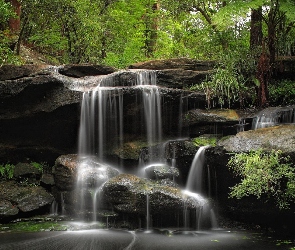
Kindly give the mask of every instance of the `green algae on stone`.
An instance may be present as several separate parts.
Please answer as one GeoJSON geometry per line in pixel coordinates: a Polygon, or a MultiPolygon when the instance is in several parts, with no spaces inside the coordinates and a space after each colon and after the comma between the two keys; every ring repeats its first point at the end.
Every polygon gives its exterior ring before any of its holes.
{"type": "Polygon", "coordinates": [[[217,138],[215,137],[211,137],[199,136],[201,137],[197,137],[193,139],[192,140],[196,146],[204,146],[208,145],[212,146],[216,146],[217,138]]]}
{"type": "Polygon", "coordinates": [[[0,225],[0,233],[3,232],[30,232],[49,231],[65,231],[69,228],[68,227],[60,222],[52,221],[21,221],[23,222],[18,222],[0,225]]]}

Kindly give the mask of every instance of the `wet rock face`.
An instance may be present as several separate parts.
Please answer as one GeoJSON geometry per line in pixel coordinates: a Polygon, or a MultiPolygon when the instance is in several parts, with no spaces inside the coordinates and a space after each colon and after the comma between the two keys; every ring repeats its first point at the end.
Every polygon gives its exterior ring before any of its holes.
{"type": "Polygon", "coordinates": [[[93,188],[99,186],[107,180],[119,174],[118,170],[110,166],[101,163],[98,158],[94,157],[78,158],[77,154],[71,154],[69,155],[63,155],[57,158],[55,163],[54,170],[54,178],[57,188],[61,191],[70,191],[75,189],[78,181],[82,181],[80,182],[83,183],[83,188],[93,188]]]}
{"type": "Polygon", "coordinates": [[[261,148],[268,151],[272,149],[279,149],[286,153],[294,153],[295,149],[295,125],[283,125],[246,131],[238,133],[236,136],[232,136],[225,140],[220,141],[218,144],[224,147],[226,151],[233,152],[246,152],[252,150],[256,150],[261,148]]]}
{"type": "Polygon", "coordinates": [[[151,214],[156,214],[167,213],[170,211],[176,212],[177,211],[182,211],[185,205],[187,209],[198,209],[208,202],[204,199],[197,199],[187,196],[179,189],[174,187],[162,185],[130,174],[121,174],[109,180],[103,185],[102,190],[104,200],[112,206],[117,212],[142,215],[146,214],[147,206],[147,197],[149,201],[149,206],[151,214]]]}
{"type": "Polygon", "coordinates": [[[43,188],[39,186],[32,186],[24,184],[21,186],[13,181],[2,181],[0,184],[0,218],[3,218],[16,215],[21,212],[27,213],[25,212],[37,211],[43,207],[52,203],[55,198],[50,194],[43,188]]]}
{"type": "Polygon", "coordinates": [[[129,67],[131,69],[146,69],[157,70],[157,80],[159,85],[171,88],[187,88],[193,85],[200,83],[205,80],[208,75],[213,72],[213,70],[215,63],[214,61],[199,61],[191,59],[185,58],[178,58],[180,59],[157,60],[153,60],[146,62],[138,63],[134,64],[129,67]]]}
{"type": "Polygon", "coordinates": [[[29,158],[34,161],[44,162],[45,161],[53,163],[58,156],[65,153],[75,151],[76,147],[76,136],[79,123],[80,101],[83,93],[71,90],[61,81],[55,77],[53,68],[49,66],[42,66],[26,65],[24,66],[4,66],[0,68],[1,73],[0,88],[0,108],[1,112],[0,117],[0,162],[22,162],[29,158]]]}
{"type": "Polygon", "coordinates": [[[98,65],[93,65],[83,64],[81,65],[65,65],[64,67],[60,67],[59,69],[59,73],[68,76],[78,78],[87,76],[104,75],[110,74],[116,71],[115,70],[115,69],[111,67],[98,65]]]}
{"type": "Polygon", "coordinates": [[[177,168],[168,166],[169,165],[161,164],[151,164],[145,168],[145,172],[148,177],[149,178],[154,180],[165,179],[172,179],[179,176],[179,171],[177,168]]]}

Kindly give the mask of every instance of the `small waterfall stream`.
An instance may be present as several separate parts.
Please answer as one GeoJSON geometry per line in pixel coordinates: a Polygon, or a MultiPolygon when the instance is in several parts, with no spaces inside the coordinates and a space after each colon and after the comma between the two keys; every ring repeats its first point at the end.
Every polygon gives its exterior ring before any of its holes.
{"type": "Polygon", "coordinates": [[[203,193],[203,172],[205,157],[205,150],[210,146],[204,146],[200,147],[195,156],[191,165],[190,171],[188,177],[186,185],[186,190],[193,192],[203,193]]]}
{"type": "MultiPolygon", "coordinates": [[[[128,85],[118,83],[117,77],[100,77],[96,87],[90,91],[84,92],[81,107],[81,115],[79,137],[79,144],[78,157],[80,164],[78,169],[77,188],[77,195],[78,205],[77,209],[85,220],[85,214],[91,214],[90,218],[94,221],[98,220],[99,209],[103,209],[100,204],[100,191],[102,184],[119,172],[124,172],[123,166],[113,164],[109,165],[107,157],[108,153],[115,148],[123,148],[124,140],[125,130],[130,128],[123,127],[126,124],[126,112],[131,112],[123,107],[129,102],[125,95],[126,90],[128,89],[128,96],[131,92],[141,110],[136,110],[139,127],[134,127],[135,131],[140,131],[145,138],[148,149],[149,156],[147,161],[141,161],[139,172],[144,171],[148,168],[154,168],[163,169],[174,179],[176,161],[175,154],[175,146],[173,149],[171,162],[168,163],[165,157],[166,147],[169,142],[163,143],[162,126],[162,98],[159,89],[156,84],[157,80],[155,71],[136,70],[132,71],[136,76],[135,80],[128,85]]],[[[207,199],[203,195],[204,191],[203,182],[203,173],[204,153],[207,147],[207,145],[199,149],[193,161],[188,178],[186,188],[183,193],[184,228],[194,228],[198,230],[202,227],[203,218],[210,216],[210,206],[207,199]]],[[[146,230],[152,226],[151,209],[151,193],[145,193],[146,199],[146,230]]],[[[179,98],[181,104],[178,111],[181,116],[183,95],[179,98]]],[[[127,121],[130,126],[134,126],[131,121],[127,121]]]]}
{"type": "Polygon", "coordinates": [[[290,106],[288,107],[273,107],[267,108],[259,112],[253,120],[252,125],[252,129],[254,130],[260,128],[264,128],[274,126],[280,124],[282,124],[295,123],[295,106],[290,106]]]}
{"type": "Polygon", "coordinates": [[[136,99],[142,103],[142,109],[141,114],[137,119],[143,119],[145,136],[148,145],[153,145],[162,142],[162,125],[161,102],[161,96],[158,88],[156,85],[156,75],[155,71],[136,70],[132,72],[136,75],[136,80],[127,87],[123,87],[117,86],[118,84],[116,77],[110,77],[100,78],[96,88],[88,92],[84,92],[81,107],[81,114],[79,136],[79,141],[78,156],[81,163],[78,170],[77,187],[77,195],[79,202],[79,211],[88,210],[93,211],[93,220],[97,220],[97,210],[99,206],[99,192],[100,186],[111,176],[107,176],[110,168],[119,170],[123,166],[112,167],[108,165],[105,156],[111,148],[122,148],[124,141],[124,90],[127,88],[138,92],[136,99]],[[91,203],[92,209],[86,201],[88,195],[86,187],[90,185],[93,193],[91,195],[93,200],[91,203]],[[100,179],[97,182],[96,178],[100,179]]]}
{"type": "MultiPolygon", "coordinates": [[[[195,217],[196,219],[196,229],[200,231],[201,225],[202,217],[206,217],[210,218],[211,226],[213,228],[217,228],[218,224],[214,210],[211,205],[205,202],[206,192],[207,191],[210,199],[211,193],[211,178],[210,171],[209,167],[205,167],[205,152],[209,145],[201,146],[196,153],[191,165],[186,184],[186,188],[185,192],[199,202],[201,201],[202,205],[200,209],[195,211],[196,215],[195,217]],[[207,176],[207,180],[208,186],[206,190],[204,184],[205,176],[207,176]],[[207,172],[203,170],[207,170],[207,172]]],[[[189,221],[186,217],[184,221],[189,221]]],[[[187,227],[186,223],[184,227],[187,227]]],[[[184,216],[188,216],[187,214],[184,216]]]]}

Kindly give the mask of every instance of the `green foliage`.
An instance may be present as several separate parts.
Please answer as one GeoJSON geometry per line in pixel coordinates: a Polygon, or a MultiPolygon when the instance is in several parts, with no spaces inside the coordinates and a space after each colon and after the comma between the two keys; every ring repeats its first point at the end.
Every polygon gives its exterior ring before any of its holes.
{"type": "Polygon", "coordinates": [[[0,167],[0,177],[6,179],[11,179],[13,178],[14,170],[15,166],[12,164],[8,164],[8,163],[6,164],[1,164],[0,167]]]}
{"type": "MultiPolygon", "coordinates": [[[[120,68],[124,68],[132,63],[149,59],[161,59],[177,57],[186,57],[200,59],[220,59],[229,62],[226,57],[232,57],[232,51],[249,50],[249,9],[264,6],[264,20],[266,20],[269,8],[273,2],[260,0],[246,1],[235,0],[231,1],[196,1],[192,0],[176,1],[160,0],[160,9],[154,10],[153,5],[158,1],[142,0],[112,0],[108,1],[98,0],[23,0],[22,5],[22,31],[21,41],[51,59],[60,63],[102,63],[120,68]],[[148,53],[149,41],[153,51],[148,53]]],[[[244,89],[243,86],[249,77],[235,68],[239,64],[235,64],[235,67],[222,65],[201,89],[206,90],[211,101],[216,97],[220,105],[231,104],[244,89]],[[222,88],[218,83],[222,81],[222,88]],[[227,77],[229,82],[224,82],[227,77]]],[[[294,18],[294,3],[289,0],[282,0],[278,6],[286,18],[281,18],[278,27],[284,27],[284,33],[277,35],[277,46],[279,53],[290,53],[294,40],[294,27],[289,25],[294,18]]],[[[7,27],[1,27],[13,13],[11,6],[5,0],[0,0],[0,64],[19,63],[17,59],[9,48],[11,42],[10,38],[2,34],[7,27]]],[[[248,58],[244,52],[236,57],[235,61],[239,58],[247,63],[248,58]]],[[[264,31],[266,36],[267,26],[264,31]]],[[[255,70],[251,70],[253,75],[255,70]]]]}
{"type": "Polygon", "coordinates": [[[9,18],[14,17],[16,13],[14,13],[11,5],[7,1],[1,0],[0,1],[0,67],[4,64],[17,64],[17,65],[21,63],[20,59],[14,54],[10,47],[13,42],[17,39],[16,37],[12,35],[8,29],[8,22],[9,18]]]}
{"type": "Polygon", "coordinates": [[[284,80],[280,82],[275,82],[269,85],[269,95],[271,102],[271,104],[276,105],[291,105],[295,103],[295,81],[289,80],[284,80]]]}
{"type": "Polygon", "coordinates": [[[5,64],[11,64],[18,65],[22,64],[22,62],[20,58],[10,49],[10,45],[12,41],[12,40],[7,37],[4,33],[6,32],[0,32],[0,67],[5,64]]]}
{"type": "Polygon", "coordinates": [[[45,221],[23,221],[15,223],[6,224],[4,228],[0,228],[0,232],[7,232],[5,231],[14,232],[30,232],[49,231],[65,231],[68,229],[68,225],[64,225],[59,222],[52,221],[48,221],[44,220],[45,221]]]}
{"type": "Polygon", "coordinates": [[[238,176],[242,178],[240,183],[231,188],[230,197],[235,197],[239,199],[243,197],[253,195],[259,198],[264,197],[273,198],[280,209],[285,209],[289,207],[291,203],[295,201],[295,168],[290,162],[289,157],[283,156],[281,151],[265,152],[261,150],[258,150],[247,153],[242,153],[234,154],[230,159],[227,166],[238,176]]]}
{"type": "Polygon", "coordinates": [[[31,162],[30,164],[37,169],[42,172],[43,172],[44,168],[44,164],[43,163],[31,162]]]}
{"type": "Polygon", "coordinates": [[[254,69],[255,65],[255,61],[252,54],[242,49],[239,50],[225,53],[221,55],[220,63],[217,67],[212,75],[205,81],[199,85],[192,86],[190,90],[202,90],[206,95],[207,102],[209,107],[217,105],[213,102],[217,99],[217,104],[223,107],[227,104],[230,107],[233,102],[239,101],[242,106],[243,104],[243,100],[248,94],[249,86],[246,84],[251,80],[252,76],[251,72],[255,72],[254,69]]]}
{"type": "Polygon", "coordinates": [[[0,0],[0,27],[9,20],[9,18],[13,17],[14,15],[14,13],[12,7],[10,3],[4,0],[0,0]]]}
{"type": "Polygon", "coordinates": [[[204,145],[216,146],[217,138],[215,137],[207,137],[199,136],[201,137],[197,137],[193,139],[193,143],[194,142],[196,146],[206,146],[204,145]]]}

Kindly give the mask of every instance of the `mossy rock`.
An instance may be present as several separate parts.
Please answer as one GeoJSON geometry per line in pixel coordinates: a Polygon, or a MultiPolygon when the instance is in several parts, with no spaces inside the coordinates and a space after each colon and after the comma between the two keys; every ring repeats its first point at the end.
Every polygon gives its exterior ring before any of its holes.
{"type": "Polygon", "coordinates": [[[170,211],[176,212],[177,211],[182,211],[185,203],[187,209],[198,209],[204,205],[207,201],[204,199],[197,200],[183,193],[181,189],[175,187],[162,185],[157,182],[145,179],[129,174],[121,174],[109,180],[103,185],[102,190],[104,200],[112,206],[119,213],[124,213],[142,215],[146,215],[147,203],[147,199],[149,200],[150,214],[164,214],[170,211]]]}
{"type": "Polygon", "coordinates": [[[265,128],[261,128],[256,130],[252,130],[241,132],[224,140],[219,141],[218,144],[219,146],[223,146],[226,151],[233,152],[246,152],[252,150],[256,150],[261,148],[267,151],[271,151],[273,149],[281,150],[285,153],[295,153],[295,125],[290,124],[288,125],[283,125],[265,128]]]}

